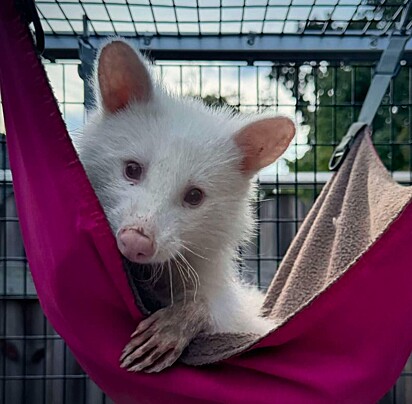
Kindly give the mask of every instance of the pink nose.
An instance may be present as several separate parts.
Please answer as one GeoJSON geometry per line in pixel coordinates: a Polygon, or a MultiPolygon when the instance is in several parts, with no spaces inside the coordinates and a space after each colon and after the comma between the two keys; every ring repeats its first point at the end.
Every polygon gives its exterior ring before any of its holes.
{"type": "Polygon", "coordinates": [[[145,262],[154,255],[155,250],[153,240],[149,237],[142,231],[134,228],[123,228],[120,232],[117,238],[118,247],[121,253],[128,259],[133,262],[145,262]]]}

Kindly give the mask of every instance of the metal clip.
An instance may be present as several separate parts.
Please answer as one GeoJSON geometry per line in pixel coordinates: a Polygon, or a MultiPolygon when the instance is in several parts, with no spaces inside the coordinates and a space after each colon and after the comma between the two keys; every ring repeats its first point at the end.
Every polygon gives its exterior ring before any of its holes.
{"type": "Polygon", "coordinates": [[[365,125],[371,125],[374,118],[392,78],[399,72],[400,67],[399,63],[406,45],[410,38],[411,34],[406,35],[406,27],[409,17],[412,12],[412,3],[410,0],[403,10],[401,18],[399,31],[392,32],[386,49],[383,51],[367,94],[363,103],[358,119],[359,121],[351,126],[348,132],[334,151],[329,162],[329,168],[332,172],[340,167],[349,151],[352,144],[356,136],[365,125]]]}
{"type": "Polygon", "coordinates": [[[38,54],[41,55],[43,54],[45,47],[45,36],[35,4],[34,0],[15,0],[15,4],[21,15],[24,21],[28,27],[32,22],[34,26],[35,46],[38,54]]]}
{"type": "Polygon", "coordinates": [[[250,33],[249,31],[247,38],[248,38],[247,40],[247,44],[250,46],[254,46],[255,44],[255,40],[257,36],[256,32],[251,31],[250,33]]]}
{"type": "Polygon", "coordinates": [[[329,162],[329,170],[336,171],[342,164],[345,158],[349,152],[352,145],[356,137],[367,125],[364,123],[357,122],[352,124],[347,133],[342,139],[338,146],[335,149],[333,153],[329,162]]]}
{"type": "Polygon", "coordinates": [[[144,46],[148,47],[151,46],[152,38],[153,40],[153,35],[151,34],[143,34],[142,37],[144,46]]]}

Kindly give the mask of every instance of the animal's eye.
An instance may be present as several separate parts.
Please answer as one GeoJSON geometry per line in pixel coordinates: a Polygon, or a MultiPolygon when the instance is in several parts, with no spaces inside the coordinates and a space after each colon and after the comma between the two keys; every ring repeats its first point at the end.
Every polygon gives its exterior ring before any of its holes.
{"type": "Polygon", "coordinates": [[[197,188],[190,188],[185,194],[184,198],[184,202],[185,204],[191,206],[189,207],[194,207],[200,205],[204,199],[204,195],[203,191],[197,188]]]}
{"type": "Polygon", "coordinates": [[[124,174],[127,179],[135,182],[140,180],[141,177],[143,172],[143,168],[141,164],[140,164],[136,162],[130,161],[125,163],[124,174]]]}

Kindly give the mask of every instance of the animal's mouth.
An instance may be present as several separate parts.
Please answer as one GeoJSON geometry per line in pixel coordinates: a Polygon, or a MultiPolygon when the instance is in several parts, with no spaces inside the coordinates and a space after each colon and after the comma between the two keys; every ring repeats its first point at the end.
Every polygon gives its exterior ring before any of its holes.
{"type": "Polygon", "coordinates": [[[153,257],[148,257],[142,254],[138,254],[132,259],[124,254],[125,258],[126,258],[130,261],[137,264],[154,264],[157,262],[153,260],[153,257]]]}
{"type": "Polygon", "coordinates": [[[122,254],[129,262],[137,264],[154,265],[165,265],[180,259],[176,256],[163,253],[157,247],[152,255],[146,255],[142,253],[130,254],[124,254],[120,248],[119,249],[122,254]]]}

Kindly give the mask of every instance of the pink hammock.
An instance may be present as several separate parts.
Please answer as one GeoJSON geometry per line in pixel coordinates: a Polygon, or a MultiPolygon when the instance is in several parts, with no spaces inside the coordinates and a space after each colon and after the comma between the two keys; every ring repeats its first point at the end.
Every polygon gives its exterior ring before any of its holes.
{"type": "Polygon", "coordinates": [[[381,398],[397,379],[412,349],[412,295],[411,291],[412,191],[394,184],[378,159],[364,129],[340,170],[322,192],[291,247],[269,291],[265,306],[266,315],[280,319],[279,327],[260,341],[250,340],[240,342],[238,347],[211,355],[200,339],[190,346],[184,362],[195,364],[207,363],[230,356],[214,364],[196,367],[180,363],[161,374],[129,373],[118,366],[120,353],[142,316],[136,304],[114,240],[103,213],[73,148],[42,67],[33,50],[32,41],[11,0],[1,0],[0,5],[0,84],[7,130],[7,141],[21,228],[28,258],[41,305],[50,322],[64,339],[83,368],[98,385],[117,403],[193,403],[197,402],[256,403],[372,403],[381,398]],[[246,348],[248,352],[232,356],[246,348]],[[362,193],[360,202],[354,198],[362,193]]]}

